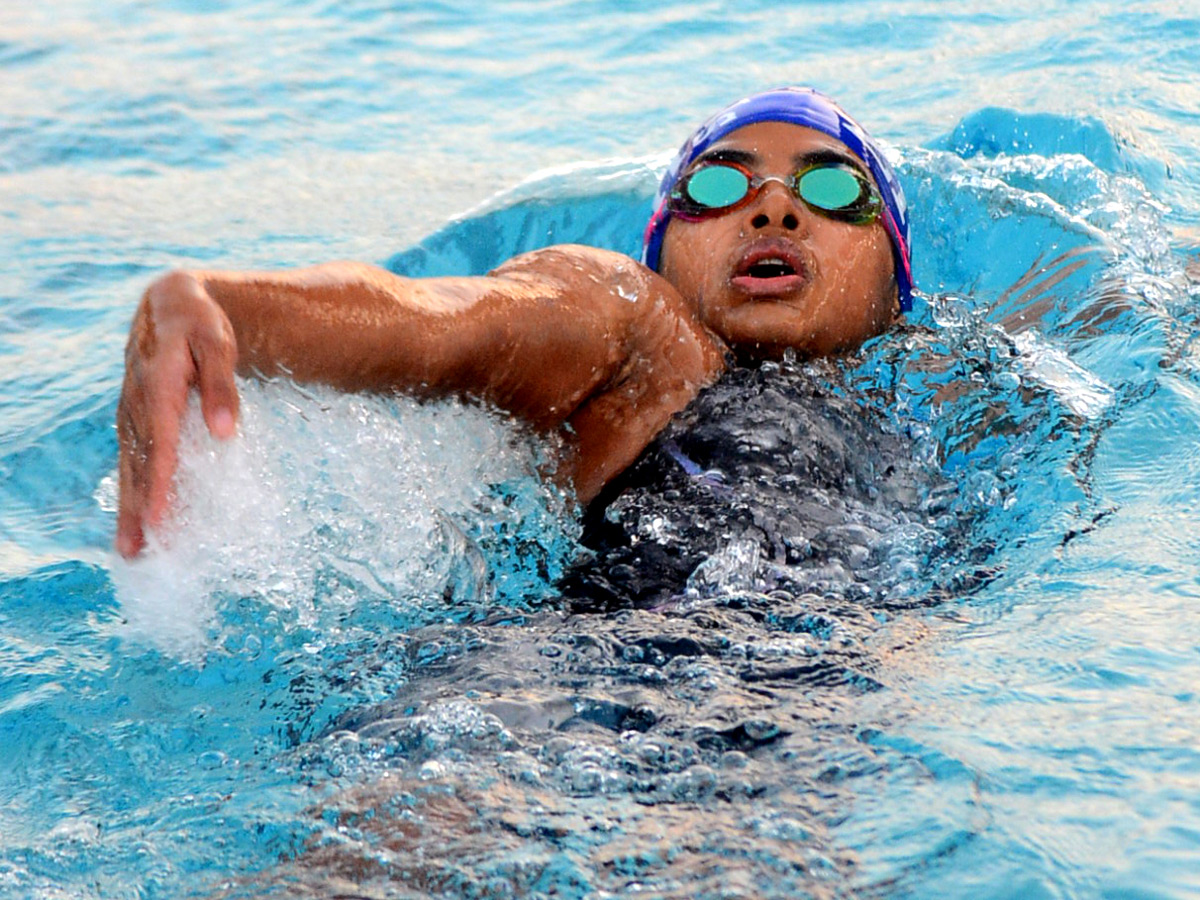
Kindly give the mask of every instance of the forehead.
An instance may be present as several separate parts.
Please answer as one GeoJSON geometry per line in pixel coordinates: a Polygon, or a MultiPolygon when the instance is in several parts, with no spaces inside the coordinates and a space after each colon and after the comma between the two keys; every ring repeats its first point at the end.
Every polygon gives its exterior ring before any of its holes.
{"type": "Polygon", "coordinates": [[[750,156],[766,165],[790,165],[806,157],[816,154],[826,155],[833,154],[844,157],[847,161],[862,169],[862,162],[844,143],[818,130],[786,122],[769,121],[746,125],[731,132],[709,146],[700,158],[724,151],[733,151],[750,156]]]}

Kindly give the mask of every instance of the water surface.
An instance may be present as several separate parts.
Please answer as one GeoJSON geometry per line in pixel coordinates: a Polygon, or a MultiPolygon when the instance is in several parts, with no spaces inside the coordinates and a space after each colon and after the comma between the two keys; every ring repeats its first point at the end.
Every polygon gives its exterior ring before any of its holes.
{"type": "MultiPolygon", "coordinates": [[[[837,4],[552,2],[479,4],[71,2],[9,9],[0,33],[0,749],[0,897],[369,896],[1189,897],[1200,893],[1197,732],[1197,432],[1200,420],[1196,357],[1200,14],[1181,3],[837,4]],[[180,490],[189,510],[166,546],[132,567],[111,555],[114,428],[125,330],[145,283],[169,266],[277,267],[354,257],[415,274],[482,271],[516,251],[568,239],[633,251],[660,166],[697,120],[739,95],[787,82],[810,83],[837,97],[892,147],[913,208],[919,302],[907,325],[846,362],[767,373],[793,389],[849,397],[910,450],[914,499],[870,509],[873,534],[830,543],[846,577],[782,585],[736,541],[715,550],[684,599],[654,608],[580,612],[554,585],[576,556],[579,525],[569,500],[537,479],[545,448],[483,411],[247,383],[242,439],[221,449],[194,433],[180,490]]],[[[784,396],[797,423],[812,408],[784,396]]]]}

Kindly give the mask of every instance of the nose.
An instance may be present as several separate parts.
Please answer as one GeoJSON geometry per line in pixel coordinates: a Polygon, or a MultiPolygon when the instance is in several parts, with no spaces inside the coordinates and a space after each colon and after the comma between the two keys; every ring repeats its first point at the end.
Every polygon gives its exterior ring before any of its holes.
{"type": "Polygon", "coordinates": [[[751,227],[760,230],[776,224],[789,232],[799,228],[800,220],[797,214],[797,205],[800,201],[796,198],[787,184],[780,178],[769,178],[763,185],[760,192],[748,209],[751,227]]]}

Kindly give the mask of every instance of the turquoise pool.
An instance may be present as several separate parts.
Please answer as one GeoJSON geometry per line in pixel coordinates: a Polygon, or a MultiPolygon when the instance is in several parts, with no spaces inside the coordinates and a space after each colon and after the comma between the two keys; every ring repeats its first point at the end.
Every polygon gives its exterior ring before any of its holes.
{"type": "Polygon", "coordinates": [[[647,6],[613,0],[431,4],[69,1],[5,10],[0,38],[0,898],[352,897],[547,897],[1184,898],[1200,892],[1200,348],[1200,11],[1185,3],[676,3],[647,6]],[[734,545],[697,576],[689,599],[666,609],[577,613],[554,588],[576,554],[579,525],[569,501],[536,479],[540,448],[482,411],[247,382],[242,438],[223,448],[192,432],[179,485],[182,521],[146,559],[130,566],[111,553],[115,417],[125,332],[144,284],[168,266],[275,267],[354,257],[415,274],[480,271],[519,250],[568,239],[633,251],[658,173],[679,140],[709,111],[743,94],[785,82],[811,83],[838,98],[892,148],[913,209],[918,302],[908,325],[840,365],[780,371],[859,399],[911,440],[925,504],[872,522],[871,574],[797,594],[767,593],[734,545]]]}

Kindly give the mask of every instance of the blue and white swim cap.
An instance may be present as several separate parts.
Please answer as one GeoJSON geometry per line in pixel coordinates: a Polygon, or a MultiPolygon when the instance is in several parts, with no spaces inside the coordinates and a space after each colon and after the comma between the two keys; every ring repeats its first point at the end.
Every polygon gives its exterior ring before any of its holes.
{"type": "Polygon", "coordinates": [[[884,204],[883,223],[892,243],[901,312],[911,311],[913,288],[907,206],[899,180],[880,148],[862,127],[830,98],[811,88],[787,87],[765,92],[739,100],[706,120],[680,149],[662,179],[654,203],[654,212],[644,233],[642,262],[656,271],[660,261],[662,241],[670,216],[668,201],[671,190],[695,159],[717,140],[742,127],[764,121],[780,121],[808,127],[824,133],[843,143],[866,164],[878,188],[884,204]]]}

